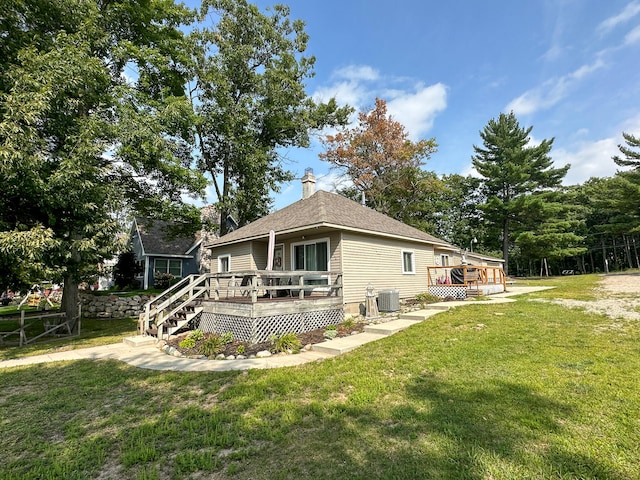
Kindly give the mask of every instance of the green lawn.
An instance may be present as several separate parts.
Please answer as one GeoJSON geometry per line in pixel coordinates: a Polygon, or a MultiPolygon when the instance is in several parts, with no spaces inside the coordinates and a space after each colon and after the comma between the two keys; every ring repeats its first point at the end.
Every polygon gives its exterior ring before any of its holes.
{"type": "MultiPolygon", "coordinates": [[[[0,360],[37,355],[47,354],[61,351],[117,343],[122,341],[125,337],[135,335],[137,331],[137,319],[81,319],[81,336],[50,338],[52,337],[43,337],[34,343],[21,347],[16,345],[14,346],[0,345],[0,360]]],[[[6,321],[0,321],[0,331],[12,331],[19,327],[19,322],[6,321]]],[[[42,323],[33,326],[33,332],[29,333],[28,339],[42,333],[42,323]]],[[[15,342],[19,339],[15,335],[7,339],[15,342]]]]}
{"type": "Polygon", "coordinates": [[[187,479],[425,479],[640,479],[640,329],[638,323],[622,322],[622,328],[607,328],[611,319],[534,300],[538,298],[582,298],[592,295],[598,276],[578,276],[562,279],[559,289],[521,297],[514,303],[490,306],[475,304],[441,314],[400,333],[334,359],[298,367],[264,371],[216,373],[179,373],[146,371],[113,361],[82,361],[0,370],[0,434],[3,451],[0,479],[187,479]]]}

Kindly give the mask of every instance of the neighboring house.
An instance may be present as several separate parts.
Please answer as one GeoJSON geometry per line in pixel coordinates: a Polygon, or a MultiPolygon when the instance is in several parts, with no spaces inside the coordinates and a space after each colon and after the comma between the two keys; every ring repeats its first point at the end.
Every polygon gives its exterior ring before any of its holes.
{"type": "MultiPolygon", "coordinates": [[[[368,285],[377,290],[398,290],[400,298],[408,298],[427,291],[428,266],[462,264],[464,252],[458,247],[382,214],[342,196],[324,191],[314,192],[315,179],[309,170],[303,178],[303,199],[211,242],[207,246],[211,251],[211,273],[264,270],[267,266],[269,233],[272,229],[275,234],[274,270],[343,272],[343,297],[346,313],[357,313],[365,300],[368,285]]],[[[325,285],[333,281],[328,274],[305,278],[305,284],[325,285]]],[[[489,257],[467,255],[469,263],[487,261],[489,257]]],[[[499,267],[501,260],[492,259],[499,267]]]]}
{"type": "Polygon", "coordinates": [[[179,279],[191,274],[200,273],[200,261],[202,253],[201,247],[203,240],[201,232],[192,237],[177,237],[173,238],[168,234],[171,224],[164,221],[135,218],[131,230],[131,241],[136,260],[142,266],[142,273],[140,274],[141,288],[147,289],[154,286],[154,277],[156,273],[168,273],[179,279]]]}

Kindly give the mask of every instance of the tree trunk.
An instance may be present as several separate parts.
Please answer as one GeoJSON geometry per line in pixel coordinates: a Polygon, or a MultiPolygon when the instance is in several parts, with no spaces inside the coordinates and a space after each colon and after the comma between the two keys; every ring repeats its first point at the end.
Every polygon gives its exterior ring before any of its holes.
{"type": "Polygon", "coordinates": [[[77,323],[79,312],[79,295],[78,282],[74,275],[70,274],[65,274],[64,279],[64,285],[62,301],[62,309],[66,314],[73,331],[77,323]]]}
{"type": "Polygon", "coordinates": [[[633,268],[633,264],[631,252],[630,242],[628,236],[623,234],[623,238],[625,249],[625,253],[627,261],[628,266],[629,268],[633,268]]]}
{"type": "Polygon", "coordinates": [[[508,271],[509,249],[509,220],[505,218],[503,225],[503,249],[504,267],[504,271],[505,275],[508,275],[508,271]]]}
{"type": "Polygon", "coordinates": [[[604,241],[604,237],[605,236],[601,237],[601,241],[603,257],[603,263],[604,273],[609,273],[608,263],[607,261],[606,250],[604,241]]]}

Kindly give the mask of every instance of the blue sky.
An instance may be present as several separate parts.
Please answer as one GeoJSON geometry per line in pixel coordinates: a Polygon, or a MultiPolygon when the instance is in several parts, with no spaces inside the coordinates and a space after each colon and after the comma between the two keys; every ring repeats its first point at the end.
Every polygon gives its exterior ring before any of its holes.
{"type": "MultiPolygon", "coordinates": [[[[333,96],[361,111],[370,110],[377,96],[387,101],[389,113],[406,128],[412,139],[435,138],[439,146],[424,168],[440,174],[472,174],[473,145],[482,145],[479,133],[489,120],[513,109],[522,127],[532,126],[532,142],[555,137],[551,156],[557,166],[572,164],[564,183],[579,184],[593,176],[612,176],[617,168],[611,159],[622,140],[621,132],[640,134],[640,0],[484,0],[425,1],[421,0],[288,0],[292,18],[305,21],[310,40],[307,53],[316,56],[315,77],[307,81],[307,92],[319,101],[333,96]]],[[[319,188],[331,191],[339,178],[317,155],[324,149],[317,141],[310,149],[284,151],[287,167],[301,177],[308,166],[314,169],[319,188]]],[[[294,181],[274,197],[276,210],[301,198],[300,181],[294,181]]],[[[278,2],[254,1],[262,9],[278,2]]]]}

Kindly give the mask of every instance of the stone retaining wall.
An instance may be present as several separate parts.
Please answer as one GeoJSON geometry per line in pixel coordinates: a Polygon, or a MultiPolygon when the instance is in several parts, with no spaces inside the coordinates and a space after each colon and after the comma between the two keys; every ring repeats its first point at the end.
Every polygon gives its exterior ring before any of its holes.
{"type": "Polygon", "coordinates": [[[113,294],[114,295],[101,296],[81,293],[80,298],[82,306],[82,318],[138,318],[140,313],[144,312],[144,306],[149,300],[153,299],[153,296],[147,295],[138,295],[130,297],[123,297],[113,294]]]}

